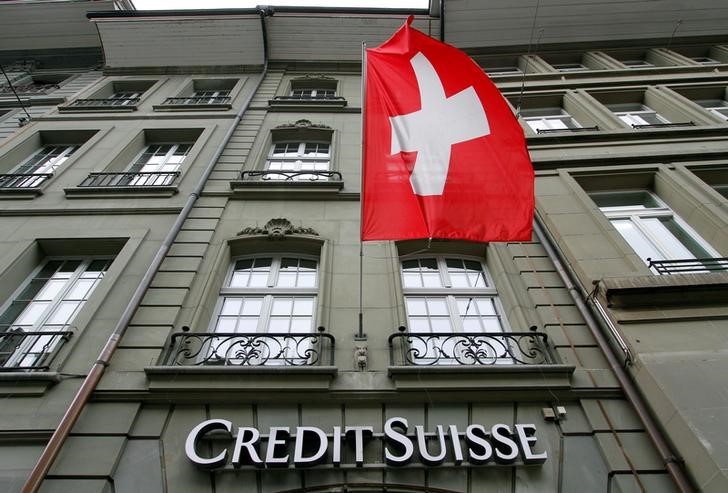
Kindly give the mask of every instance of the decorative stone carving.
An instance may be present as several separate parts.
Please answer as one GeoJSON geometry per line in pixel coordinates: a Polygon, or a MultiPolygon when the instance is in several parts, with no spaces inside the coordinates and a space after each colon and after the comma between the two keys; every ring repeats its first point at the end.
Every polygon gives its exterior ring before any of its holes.
{"type": "Polygon", "coordinates": [[[332,130],[332,127],[324,124],[318,124],[312,123],[310,120],[302,119],[292,123],[288,123],[277,126],[273,129],[319,129],[332,130]]]}
{"type": "Polygon", "coordinates": [[[368,363],[368,346],[356,346],[354,354],[355,360],[356,365],[360,371],[366,370],[368,363]]]}
{"type": "Polygon", "coordinates": [[[336,81],[336,78],[325,74],[305,74],[296,78],[292,79],[295,81],[308,80],[306,81],[317,80],[332,81],[336,81]]]}
{"type": "Polygon", "coordinates": [[[284,218],[275,218],[270,220],[262,227],[248,227],[239,232],[238,235],[267,235],[269,240],[284,240],[287,235],[307,235],[318,236],[318,234],[313,228],[297,227],[292,225],[290,221],[284,218]]]}

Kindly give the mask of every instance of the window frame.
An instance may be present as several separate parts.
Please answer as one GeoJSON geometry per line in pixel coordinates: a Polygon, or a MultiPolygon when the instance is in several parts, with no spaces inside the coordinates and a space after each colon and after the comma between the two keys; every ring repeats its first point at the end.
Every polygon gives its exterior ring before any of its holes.
{"type": "Polygon", "coordinates": [[[314,334],[317,326],[318,304],[321,271],[320,258],[314,255],[291,252],[272,252],[268,253],[241,255],[230,258],[229,266],[218,294],[213,313],[208,328],[208,333],[215,334],[224,303],[226,298],[259,297],[263,299],[260,314],[256,324],[256,330],[250,332],[262,335],[273,334],[296,334],[289,331],[285,333],[269,332],[269,323],[271,318],[273,301],[276,296],[294,297],[312,297],[311,326],[310,334],[314,334]],[[308,260],[316,262],[315,283],[314,287],[281,287],[271,286],[271,281],[276,278],[280,272],[280,265],[283,258],[293,258],[299,260],[308,260]],[[235,265],[240,260],[256,259],[271,258],[272,262],[268,274],[267,287],[229,287],[235,270],[235,265]]]}
{"type": "Polygon", "coordinates": [[[316,172],[332,172],[333,138],[329,141],[319,138],[306,139],[304,135],[300,138],[282,139],[276,139],[274,133],[264,164],[263,162],[264,170],[267,174],[265,179],[279,181],[327,181],[329,177],[317,175],[316,172]],[[298,143],[298,150],[295,156],[291,157],[275,157],[274,153],[276,146],[283,144],[288,145],[298,143]],[[324,144],[328,146],[328,155],[323,157],[317,156],[306,157],[305,152],[306,146],[310,144],[324,144]],[[326,161],[327,165],[325,170],[305,170],[301,167],[307,163],[321,163],[326,161]],[[290,163],[294,165],[289,168],[282,168],[278,170],[270,168],[270,164],[275,161],[278,161],[284,164],[290,163]],[[282,173],[299,173],[301,174],[288,178],[282,173]],[[281,173],[282,178],[273,178],[276,171],[281,173]]]}
{"type": "MultiPolygon", "coordinates": [[[[85,308],[87,303],[107,275],[116,257],[112,255],[74,255],[64,256],[53,255],[44,257],[0,306],[0,316],[4,315],[37,278],[45,266],[54,261],[69,262],[77,261],[81,262],[69,276],[63,287],[57,292],[31,325],[29,330],[23,330],[18,334],[38,332],[77,332],[77,327],[74,323],[85,308]],[[64,301],[68,301],[66,297],[77,284],[95,261],[106,261],[105,269],[95,279],[96,281],[75,309],[72,317],[62,324],[62,328],[47,330],[43,329],[64,301]]],[[[33,368],[40,362],[50,364],[56,355],[64,337],[59,335],[52,335],[51,340],[43,345],[49,348],[36,356],[33,368]]],[[[28,303],[24,304],[15,317],[12,323],[8,323],[8,332],[15,326],[19,318],[26,313],[27,308],[46,287],[51,277],[49,277],[32,296],[28,303]]],[[[0,371],[27,368],[16,364],[7,364],[20,357],[24,359],[27,355],[10,355],[7,360],[0,367],[0,371]]],[[[16,348],[14,352],[21,351],[26,352],[38,343],[38,338],[33,341],[23,341],[20,346],[16,348]]],[[[39,338],[49,336],[32,336],[39,338]]]]}
{"type": "Polygon", "coordinates": [[[622,123],[631,127],[647,125],[658,125],[671,123],[669,120],[661,115],[655,110],[641,102],[639,103],[622,103],[607,105],[609,109],[622,123]],[[615,108],[622,105],[640,105],[640,110],[627,110],[621,111],[615,108]],[[649,115],[649,114],[653,115],[658,122],[649,122],[639,115],[649,115]]]}
{"type": "MultiPolygon", "coordinates": [[[[654,230],[646,225],[643,219],[664,218],[672,220],[700,248],[713,258],[719,258],[720,254],[696,231],[674,211],[656,194],[649,190],[641,189],[620,189],[622,190],[592,192],[588,194],[592,200],[594,195],[607,195],[617,193],[647,193],[655,202],[658,207],[616,206],[601,207],[597,204],[601,213],[606,217],[610,224],[620,235],[638,257],[649,266],[648,260],[641,257],[635,248],[625,236],[614,225],[613,220],[629,220],[649,243],[651,247],[659,253],[662,258],[653,258],[650,260],[677,260],[686,259],[683,255],[672,251],[665,239],[660,237],[654,230]]],[[[689,247],[673,234],[673,240],[681,244],[684,249],[690,251],[689,247]]],[[[694,258],[700,258],[691,252],[694,258]]]]}
{"type": "Polygon", "coordinates": [[[537,134],[542,130],[551,131],[568,131],[577,128],[583,128],[581,124],[570,114],[564,109],[560,107],[545,107],[543,108],[532,108],[522,110],[521,115],[524,122],[528,125],[531,130],[537,134]],[[550,127],[551,122],[561,122],[565,127],[550,127]],[[543,112],[545,114],[528,116],[528,112],[535,113],[543,112]],[[545,126],[542,128],[537,125],[542,122],[545,126]],[[563,122],[568,122],[572,125],[570,125],[563,122]],[[530,123],[536,123],[535,126],[530,123]]]}

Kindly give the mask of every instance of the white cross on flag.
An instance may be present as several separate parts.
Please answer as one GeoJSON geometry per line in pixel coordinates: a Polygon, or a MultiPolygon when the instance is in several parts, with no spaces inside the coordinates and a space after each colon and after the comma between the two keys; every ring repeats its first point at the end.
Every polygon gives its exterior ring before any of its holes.
{"type": "Polygon", "coordinates": [[[534,204],[533,184],[534,176],[522,130],[507,103],[479,66],[458,49],[435,40],[411,27],[411,19],[379,48],[367,49],[364,127],[364,170],[362,204],[362,240],[397,240],[423,238],[459,239],[475,241],[530,241],[534,204]]]}

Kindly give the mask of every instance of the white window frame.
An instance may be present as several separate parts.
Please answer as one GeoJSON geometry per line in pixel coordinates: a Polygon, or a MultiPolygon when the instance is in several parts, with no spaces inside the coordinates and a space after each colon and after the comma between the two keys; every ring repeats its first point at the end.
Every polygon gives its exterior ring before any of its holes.
{"type": "Polygon", "coordinates": [[[617,107],[617,110],[610,108],[613,112],[621,121],[629,126],[653,125],[668,124],[671,122],[651,108],[642,103],[637,103],[640,109],[621,111],[619,111],[619,105],[612,105],[617,107]],[[644,118],[649,116],[653,116],[657,122],[650,122],[644,118]]]}
{"type": "Polygon", "coordinates": [[[146,145],[137,155],[125,172],[129,174],[122,178],[127,186],[164,186],[172,184],[176,177],[175,173],[178,173],[187,159],[195,142],[154,142],[146,145]],[[140,161],[152,146],[167,146],[171,146],[160,162],[155,163],[140,161]],[[175,154],[179,147],[184,145],[188,146],[183,158],[179,163],[171,163],[169,162],[175,154]],[[158,176],[145,175],[141,173],[162,173],[158,176]],[[138,174],[135,176],[129,176],[129,175],[138,174]]]}
{"type": "Polygon", "coordinates": [[[629,60],[622,60],[621,63],[630,69],[647,68],[651,67],[655,67],[655,65],[651,63],[646,60],[640,59],[631,59],[629,60]]]}
{"type": "Polygon", "coordinates": [[[552,64],[553,68],[560,72],[578,72],[587,71],[590,69],[581,63],[562,63],[558,64],[552,64]]]}
{"type": "Polygon", "coordinates": [[[293,99],[305,101],[310,100],[321,100],[332,99],[337,96],[337,92],[335,88],[317,87],[300,87],[298,88],[294,86],[291,89],[289,97],[293,99]],[[295,94],[299,92],[302,94],[295,94]]]}
{"type": "MultiPolygon", "coordinates": [[[[612,192],[596,192],[590,195],[608,195],[612,193],[646,193],[657,203],[658,207],[647,207],[639,205],[629,206],[618,206],[600,207],[600,211],[613,223],[616,220],[629,220],[654,250],[658,251],[660,258],[650,258],[654,261],[686,259],[684,252],[677,252],[669,246],[670,241],[680,243],[684,249],[690,251],[689,247],[673,235],[672,239],[666,240],[645,222],[645,219],[657,218],[673,220],[677,226],[683,230],[699,247],[706,251],[709,256],[715,258],[720,257],[719,253],[677,214],[655,194],[645,190],[636,189],[634,190],[620,190],[612,192]]],[[[620,231],[620,234],[630,246],[637,253],[634,247],[620,231]]],[[[649,261],[642,257],[643,262],[649,266],[649,261]]],[[[689,258],[697,258],[691,252],[689,258]]],[[[613,225],[618,232],[618,228],[613,225]]]]}
{"type": "Polygon", "coordinates": [[[185,100],[184,104],[194,105],[215,104],[223,104],[220,100],[220,98],[230,98],[231,90],[224,89],[226,90],[220,90],[195,90],[190,98],[185,100]],[[206,99],[206,101],[201,101],[201,99],[206,99]]]}
{"type": "Polygon", "coordinates": [[[139,102],[133,99],[140,98],[143,93],[142,92],[128,91],[116,91],[106,100],[110,102],[109,106],[127,106],[134,105],[139,102]]]}
{"type": "Polygon", "coordinates": [[[728,101],[720,99],[707,99],[705,100],[696,100],[695,102],[709,112],[717,116],[723,120],[728,120],[728,101]]]}
{"type": "MultiPolygon", "coordinates": [[[[48,263],[56,261],[79,261],[80,263],[66,281],[61,289],[53,295],[51,299],[38,315],[36,320],[25,330],[21,328],[22,332],[53,332],[70,331],[73,327],[73,322],[84,307],[86,303],[103,279],[113,261],[113,257],[105,256],[91,256],[83,257],[66,256],[62,257],[46,257],[23,282],[8,300],[0,306],[0,314],[4,314],[23,293],[37,277],[48,263]],[[71,301],[67,297],[78,284],[81,279],[93,279],[83,276],[94,261],[103,261],[107,262],[106,268],[95,279],[95,283],[91,286],[82,299],[74,300],[81,302],[74,308],[72,316],[58,327],[48,325],[63,302],[71,301]]],[[[51,336],[34,336],[23,341],[12,356],[4,363],[3,367],[10,368],[21,366],[37,366],[37,362],[42,362],[47,355],[52,354],[62,339],[61,335],[51,336]],[[24,361],[29,358],[34,359],[34,365],[23,365],[24,361]]],[[[36,301],[38,297],[48,285],[49,278],[33,295],[32,299],[24,306],[12,323],[7,324],[10,331],[14,326],[19,327],[28,325],[17,323],[26,313],[33,302],[40,303],[36,301]]]]}
{"type": "Polygon", "coordinates": [[[332,145],[331,141],[316,139],[304,139],[300,140],[274,140],[271,144],[265,164],[265,170],[269,172],[265,178],[269,180],[289,180],[285,173],[303,173],[289,179],[293,181],[324,181],[329,180],[327,176],[317,175],[316,171],[331,171],[331,167],[332,145]],[[307,145],[323,145],[328,145],[328,155],[324,156],[307,156],[305,150],[307,145]],[[277,145],[293,145],[298,144],[298,149],[294,155],[290,156],[275,156],[275,149],[277,145]],[[312,165],[320,165],[326,163],[326,169],[305,169],[312,165]],[[280,162],[284,166],[279,169],[271,169],[271,165],[275,162],[280,162]],[[282,173],[278,176],[274,173],[278,171],[282,173]],[[310,170],[312,173],[305,173],[310,170]]]}
{"type": "Polygon", "coordinates": [[[523,110],[521,114],[523,119],[536,134],[541,130],[562,130],[567,131],[574,128],[582,128],[580,124],[568,113],[562,108],[555,107],[551,108],[542,108],[530,110],[523,110]],[[540,115],[528,116],[529,112],[536,113],[541,113],[540,115]]]}
{"type": "MultiPolygon", "coordinates": [[[[223,285],[220,290],[214,313],[208,329],[209,333],[229,333],[218,330],[218,323],[221,317],[224,304],[226,299],[241,298],[239,299],[254,298],[262,299],[262,304],[255,331],[239,332],[236,329],[235,333],[245,334],[276,335],[314,334],[317,326],[317,318],[318,297],[320,282],[320,259],[315,256],[296,253],[274,253],[272,254],[262,254],[238,256],[231,260],[223,285]],[[290,325],[289,332],[270,332],[270,322],[273,317],[273,305],[276,298],[298,298],[312,300],[310,332],[290,332],[290,325]],[[281,264],[283,258],[312,261],[316,264],[315,279],[314,287],[279,287],[275,286],[279,276],[281,264]],[[241,260],[253,260],[271,257],[272,261],[265,287],[230,287],[234,272],[236,263],[241,260]]],[[[294,354],[301,355],[309,342],[297,345],[294,354]]],[[[280,361],[268,361],[268,365],[285,364],[280,361]]]]}
{"type": "MultiPolygon", "coordinates": [[[[429,255],[414,255],[401,257],[399,267],[403,292],[405,310],[407,318],[408,330],[413,335],[426,335],[432,333],[431,326],[428,332],[412,330],[411,317],[408,307],[408,300],[421,299],[444,298],[448,313],[451,331],[435,331],[456,334],[498,334],[511,332],[507,319],[504,315],[505,311],[500,301],[497,291],[483,259],[469,256],[442,254],[429,255]],[[496,319],[500,327],[499,331],[490,331],[484,330],[473,332],[466,332],[463,323],[464,314],[459,313],[458,299],[469,298],[471,302],[474,298],[486,298],[492,302],[496,319]],[[404,262],[412,260],[422,260],[425,259],[436,259],[441,287],[407,287],[404,275],[404,262]],[[474,288],[453,287],[446,262],[450,259],[465,261],[479,262],[487,286],[474,288]]],[[[436,365],[447,365],[454,364],[453,359],[437,356],[436,365]]],[[[426,353],[432,352],[436,353],[437,339],[433,338],[430,342],[431,346],[426,349],[426,353]]],[[[498,358],[495,363],[502,364],[512,364],[511,358],[498,358]]],[[[423,364],[431,364],[432,356],[420,358],[423,364]]],[[[507,339],[503,344],[508,344],[507,339]]],[[[431,316],[427,315],[429,321],[431,316]]]]}

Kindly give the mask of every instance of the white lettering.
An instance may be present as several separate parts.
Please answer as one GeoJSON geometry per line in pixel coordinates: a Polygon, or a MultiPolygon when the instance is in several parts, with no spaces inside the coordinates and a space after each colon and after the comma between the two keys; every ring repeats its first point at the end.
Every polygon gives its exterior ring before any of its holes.
{"type": "Polygon", "coordinates": [[[391,450],[389,446],[385,446],[385,460],[388,465],[398,466],[408,464],[413,456],[414,448],[411,441],[406,435],[408,427],[408,421],[404,418],[394,417],[386,421],[384,428],[385,437],[389,443],[396,452],[400,452],[400,455],[396,455],[391,450]],[[399,428],[402,432],[396,430],[395,428],[399,428]]]}
{"type": "Polygon", "coordinates": [[[187,456],[193,463],[202,468],[208,469],[212,469],[224,466],[227,458],[227,448],[214,457],[210,458],[204,458],[199,455],[196,450],[198,440],[207,433],[214,430],[222,430],[227,431],[229,435],[232,429],[232,424],[230,421],[221,419],[211,419],[203,422],[194,427],[189,433],[185,443],[185,451],[187,456]]]}

